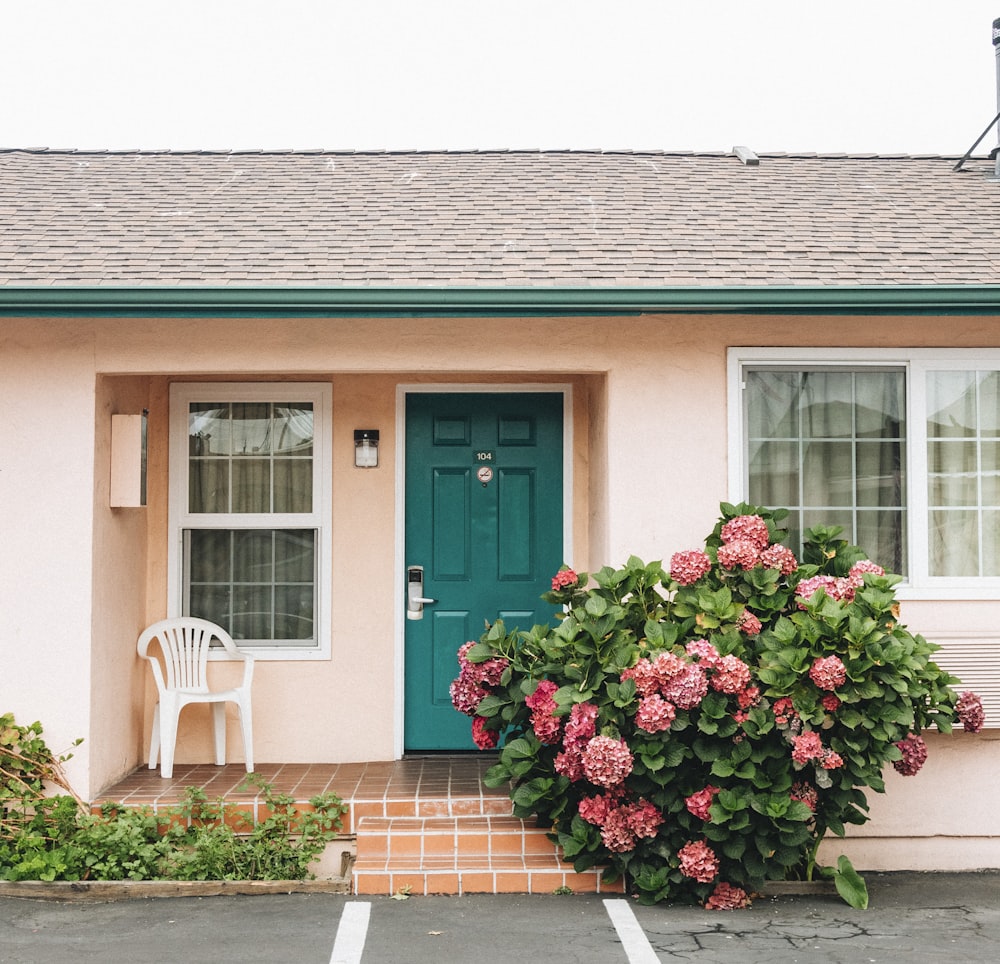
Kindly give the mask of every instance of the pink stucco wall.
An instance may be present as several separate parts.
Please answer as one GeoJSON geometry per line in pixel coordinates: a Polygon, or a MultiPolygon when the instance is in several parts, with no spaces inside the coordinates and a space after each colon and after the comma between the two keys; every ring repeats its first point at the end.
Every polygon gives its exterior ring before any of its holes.
{"type": "MultiPolygon", "coordinates": [[[[0,507],[5,519],[0,569],[1,702],[23,719],[41,719],[54,748],[86,736],[70,770],[82,793],[92,795],[144,760],[152,702],[150,683],[133,652],[140,626],[166,614],[167,464],[167,385],[172,380],[291,379],[330,382],[334,392],[332,658],[308,662],[261,661],[254,680],[256,759],[311,762],[391,758],[399,753],[400,703],[396,682],[401,628],[396,434],[399,385],[510,382],[571,384],[573,401],[572,564],[584,570],[622,561],[632,553],[651,560],[700,544],[728,493],[726,348],[736,345],[989,345],[994,338],[982,319],[907,319],[692,316],[632,318],[340,319],[9,319],[0,324],[0,442],[0,507]],[[146,509],[109,509],[106,494],[110,413],[150,409],[150,491],[146,509]],[[352,467],[351,431],[360,426],[381,428],[381,466],[362,473],[352,467]]],[[[932,865],[945,861],[935,840],[963,837],[963,865],[1000,866],[1000,820],[986,808],[954,808],[953,785],[975,773],[982,800],[1000,791],[1000,750],[993,732],[943,741],[930,771],[875,804],[876,818],[850,846],[862,848],[860,866],[932,865]],[[917,799],[930,818],[914,820],[917,799]]],[[[979,629],[1000,623],[1000,602],[921,602],[913,604],[911,625],[979,629]]],[[[178,760],[209,760],[207,729],[191,709],[178,746],[178,760]]],[[[232,720],[230,743],[237,759],[241,740],[232,720]]]]}

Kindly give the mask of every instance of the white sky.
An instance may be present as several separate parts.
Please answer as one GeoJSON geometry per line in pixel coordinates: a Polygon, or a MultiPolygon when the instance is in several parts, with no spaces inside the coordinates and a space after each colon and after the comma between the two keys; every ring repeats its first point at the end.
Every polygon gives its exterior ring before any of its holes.
{"type": "MultiPolygon", "coordinates": [[[[559,148],[727,150],[738,144],[761,150],[963,154],[997,113],[997,80],[990,25],[1000,14],[1000,0],[507,0],[487,3],[481,0],[0,0],[0,147],[203,149],[285,148],[372,149],[559,148]]],[[[991,131],[980,150],[998,142],[991,131]]]]}

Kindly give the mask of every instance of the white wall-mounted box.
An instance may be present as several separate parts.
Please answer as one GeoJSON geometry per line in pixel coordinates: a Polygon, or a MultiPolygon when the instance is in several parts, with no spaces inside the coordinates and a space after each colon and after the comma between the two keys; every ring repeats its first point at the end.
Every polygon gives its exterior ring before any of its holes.
{"type": "Polygon", "coordinates": [[[112,414],[111,443],[110,507],[140,507],[146,505],[146,428],[147,418],[145,414],[136,415],[112,414]]]}

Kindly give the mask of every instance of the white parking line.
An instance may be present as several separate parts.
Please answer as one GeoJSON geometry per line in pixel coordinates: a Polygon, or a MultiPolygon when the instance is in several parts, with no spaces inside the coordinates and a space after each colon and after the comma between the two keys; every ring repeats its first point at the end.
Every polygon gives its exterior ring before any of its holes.
{"type": "Polygon", "coordinates": [[[603,903],[619,937],[628,959],[629,964],[659,964],[659,960],[627,901],[622,899],[605,899],[603,903]]]}
{"type": "Polygon", "coordinates": [[[344,905],[329,964],[360,964],[366,938],[369,923],[371,904],[367,902],[349,902],[344,905]]]}

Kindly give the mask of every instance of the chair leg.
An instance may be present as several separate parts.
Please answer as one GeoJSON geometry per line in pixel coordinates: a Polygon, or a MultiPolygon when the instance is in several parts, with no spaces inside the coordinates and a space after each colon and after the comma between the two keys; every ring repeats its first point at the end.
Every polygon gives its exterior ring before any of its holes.
{"type": "Polygon", "coordinates": [[[148,769],[156,769],[160,746],[160,706],[158,701],[154,707],[154,711],[152,721],[148,765],[148,769]]]}
{"type": "Polygon", "coordinates": [[[173,701],[168,702],[161,701],[160,724],[159,728],[161,758],[161,778],[172,778],[177,729],[180,707],[173,701]]]}
{"type": "Polygon", "coordinates": [[[253,756],[252,719],[250,706],[245,704],[242,700],[237,703],[241,727],[244,747],[245,764],[246,770],[249,774],[254,771],[253,756]]]}
{"type": "Polygon", "coordinates": [[[225,702],[217,702],[212,704],[212,711],[216,765],[221,766],[226,763],[226,733],[225,702]]]}

